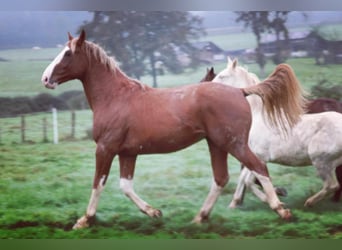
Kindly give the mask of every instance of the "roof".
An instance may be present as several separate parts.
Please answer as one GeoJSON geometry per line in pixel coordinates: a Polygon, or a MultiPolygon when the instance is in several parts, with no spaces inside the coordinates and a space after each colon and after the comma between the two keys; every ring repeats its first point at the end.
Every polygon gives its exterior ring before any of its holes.
{"type": "Polygon", "coordinates": [[[200,42],[196,42],[192,43],[193,46],[198,49],[201,50],[211,51],[216,53],[220,53],[224,52],[224,50],[217,46],[217,45],[210,41],[198,41],[200,42]]]}
{"type": "MultiPolygon", "coordinates": [[[[291,40],[298,39],[303,39],[307,37],[311,32],[311,31],[306,30],[308,31],[298,31],[290,32],[289,35],[289,39],[293,39],[291,40]]],[[[274,34],[265,34],[267,35],[262,35],[261,39],[261,43],[267,43],[276,41],[276,35],[274,34]]]]}

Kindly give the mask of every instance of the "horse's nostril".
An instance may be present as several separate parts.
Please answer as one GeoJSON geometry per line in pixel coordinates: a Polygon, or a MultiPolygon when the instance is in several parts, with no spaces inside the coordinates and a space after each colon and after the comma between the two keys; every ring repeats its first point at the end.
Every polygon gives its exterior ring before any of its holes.
{"type": "Polygon", "coordinates": [[[44,82],[47,83],[48,81],[48,77],[44,77],[44,82]]]}

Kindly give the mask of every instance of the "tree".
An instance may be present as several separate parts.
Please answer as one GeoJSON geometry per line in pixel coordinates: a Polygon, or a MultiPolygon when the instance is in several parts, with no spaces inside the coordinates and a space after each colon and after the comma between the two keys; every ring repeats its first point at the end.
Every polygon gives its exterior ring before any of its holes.
{"type": "Polygon", "coordinates": [[[160,63],[170,71],[174,73],[179,73],[183,71],[183,67],[179,62],[177,56],[178,51],[185,53],[190,57],[192,67],[198,66],[199,62],[196,55],[196,50],[191,44],[191,39],[195,39],[204,33],[202,26],[202,19],[187,12],[172,11],[174,12],[154,11],[143,12],[141,11],[116,11],[110,12],[96,11],[91,21],[84,24],[79,29],[86,29],[89,38],[105,47],[110,54],[114,55],[119,62],[122,69],[129,75],[131,75],[138,79],[146,73],[152,75],[153,79],[153,86],[157,87],[157,72],[156,65],[160,63]]]}
{"type": "Polygon", "coordinates": [[[264,68],[266,63],[266,59],[263,51],[261,46],[261,37],[263,33],[270,32],[275,32],[276,36],[276,41],[277,51],[273,59],[273,61],[277,64],[284,61],[284,59],[282,56],[282,50],[287,47],[288,43],[288,31],[286,25],[285,25],[289,11],[243,11],[239,12],[235,12],[238,16],[235,22],[244,22],[245,28],[250,27],[255,35],[257,40],[256,57],[256,61],[260,67],[261,71],[261,75],[264,75],[264,68]]]}

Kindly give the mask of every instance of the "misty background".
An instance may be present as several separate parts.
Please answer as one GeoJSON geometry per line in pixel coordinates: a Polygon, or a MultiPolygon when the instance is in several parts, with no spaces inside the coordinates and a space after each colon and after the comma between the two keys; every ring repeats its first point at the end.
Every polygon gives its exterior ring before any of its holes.
{"type": "MultiPolygon", "coordinates": [[[[57,45],[64,44],[67,38],[66,33],[69,32],[76,34],[80,26],[92,19],[93,13],[85,11],[9,11],[11,12],[2,11],[0,14],[0,49],[29,48],[37,46],[43,48],[56,47],[57,45]]],[[[236,23],[237,16],[234,12],[228,11],[193,11],[192,14],[201,16],[203,19],[203,27],[207,30],[207,34],[218,33],[251,32],[250,30],[244,28],[243,23],[236,23]]],[[[294,11],[289,14],[288,19],[286,24],[289,29],[297,27],[303,27],[307,26],[309,28],[319,24],[336,23],[342,22],[342,12],[323,11],[315,12],[300,12],[294,11]]],[[[227,50],[230,48],[223,48],[227,50]]]]}

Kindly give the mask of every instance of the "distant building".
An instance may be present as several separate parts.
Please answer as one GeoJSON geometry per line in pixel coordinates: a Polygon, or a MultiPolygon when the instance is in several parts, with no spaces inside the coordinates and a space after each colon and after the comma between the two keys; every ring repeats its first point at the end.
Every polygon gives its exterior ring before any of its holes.
{"type": "Polygon", "coordinates": [[[213,63],[211,62],[226,60],[226,52],[211,41],[202,41],[198,42],[191,43],[195,48],[199,50],[199,57],[202,62],[209,63],[213,63]]]}
{"type": "Polygon", "coordinates": [[[332,63],[341,64],[342,62],[342,42],[341,38],[337,38],[340,40],[337,40],[333,39],[326,34],[317,32],[311,32],[308,36],[308,40],[312,41],[311,42],[309,49],[311,53],[310,53],[315,59],[317,64],[327,64],[332,63]]]}
{"type": "Polygon", "coordinates": [[[268,34],[262,37],[260,47],[263,52],[267,57],[271,57],[276,54],[279,49],[281,49],[283,54],[288,57],[314,57],[317,64],[338,63],[342,63],[342,41],[340,38],[341,36],[337,36],[339,40],[329,38],[329,35],[321,32],[313,31],[298,31],[294,32],[289,32],[289,39],[287,44],[285,40],[276,41],[276,36],[273,34],[268,34]]]}

